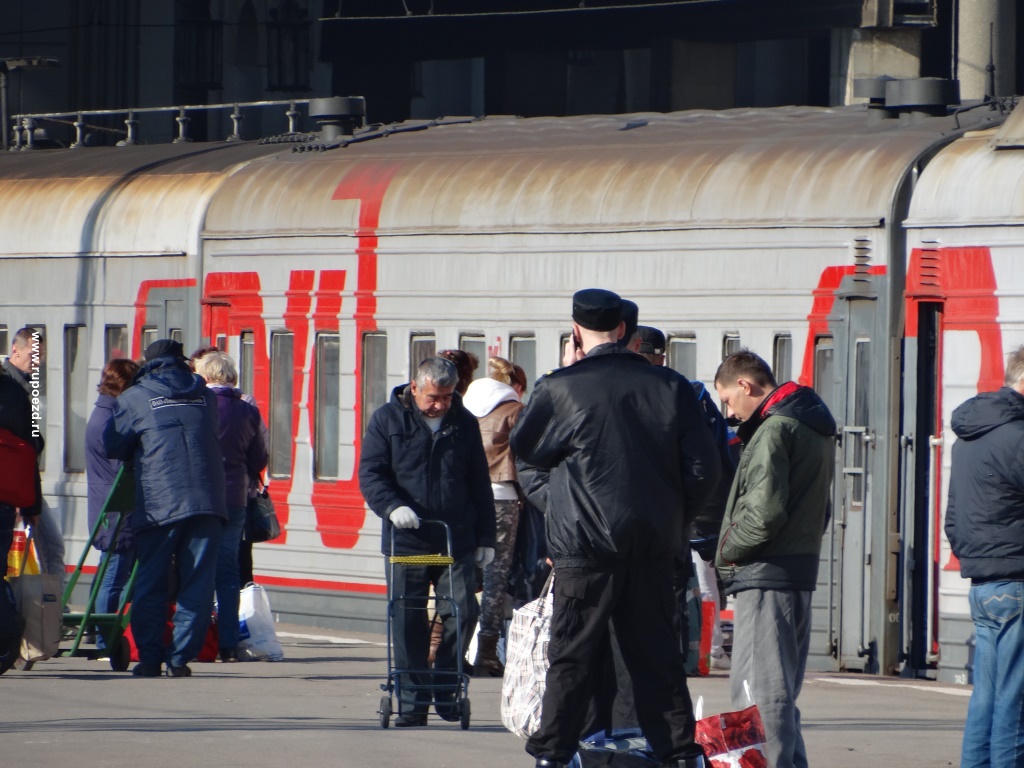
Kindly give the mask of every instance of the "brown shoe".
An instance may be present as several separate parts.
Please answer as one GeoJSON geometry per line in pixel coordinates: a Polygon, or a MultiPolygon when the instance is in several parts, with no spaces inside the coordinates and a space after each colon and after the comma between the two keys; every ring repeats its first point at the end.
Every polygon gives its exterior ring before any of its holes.
{"type": "Polygon", "coordinates": [[[491,635],[479,634],[478,638],[477,655],[473,666],[475,677],[503,677],[504,667],[498,657],[497,652],[498,635],[491,635]]]}

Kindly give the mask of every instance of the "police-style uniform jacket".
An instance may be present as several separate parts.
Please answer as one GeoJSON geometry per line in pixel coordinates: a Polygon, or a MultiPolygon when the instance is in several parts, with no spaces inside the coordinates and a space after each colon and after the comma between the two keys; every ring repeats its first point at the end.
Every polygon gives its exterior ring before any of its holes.
{"type": "MultiPolygon", "coordinates": [[[[451,528],[453,556],[458,559],[470,554],[477,547],[494,547],[496,538],[495,512],[487,462],[476,418],[463,407],[460,396],[456,394],[436,433],[431,431],[414,402],[409,385],[394,388],[389,402],[374,413],[363,439],[359,471],[360,488],[369,508],[383,520],[381,552],[390,555],[392,526],[389,517],[392,511],[403,506],[410,507],[421,519],[442,520],[451,528]]],[[[442,526],[422,525],[417,529],[399,529],[395,531],[395,554],[442,554],[446,548],[442,526]]]]}
{"type": "Polygon", "coordinates": [[[812,389],[788,382],[770,394],[751,417],[736,430],[745,446],[730,493],[720,535],[716,564],[729,595],[750,588],[810,591],[815,589],[822,538],[830,506],[830,488],[834,470],[835,422],[826,405],[812,389]]]}
{"type": "Polygon", "coordinates": [[[548,550],[557,567],[592,567],[645,561],[655,565],[670,565],[672,556],[684,552],[688,526],[717,484],[721,467],[690,381],[671,369],[653,366],[644,358],[608,342],[592,349],[585,358],[542,377],[513,429],[510,444],[516,457],[520,484],[532,502],[545,512],[548,550]]]}
{"type": "Polygon", "coordinates": [[[192,373],[183,361],[170,356],[156,358],[143,365],[131,386],[118,396],[113,417],[103,433],[108,457],[134,463],[136,503],[131,525],[136,533],[151,527],[175,523],[194,515],[213,514],[226,520],[224,463],[217,437],[217,406],[215,394],[207,388],[202,378],[192,373]]]}
{"type": "Polygon", "coordinates": [[[952,461],[945,530],[955,555],[959,558],[961,574],[975,582],[1024,580],[1024,397],[1011,388],[1004,387],[997,391],[982,393],[960,405],[953,412],[951,425],[958,438],[952,449],[952,461]]]}

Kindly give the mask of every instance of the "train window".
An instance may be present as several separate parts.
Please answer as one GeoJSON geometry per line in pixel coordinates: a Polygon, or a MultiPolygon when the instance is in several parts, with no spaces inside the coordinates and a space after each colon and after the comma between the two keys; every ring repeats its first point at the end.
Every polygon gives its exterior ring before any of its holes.
{"type": "Polygon", "coordinates": [[[153,326],[147,326],[142,328],[141,335],[141,349],[144,351],[148,346],[159,338],[159,332],[157,328],[153,326]]]}
{"type": "Polygon", "coordinates": [[[832,413],[836,413],[833,400],[834,392],[834,347],[832,337],[823,336],[815,338],[814,389],[826,404],[832,413]]]}
{"type": "Polygon", "coordinates": [[[314,405],[316,430],[315,438],[314,471],[317,478],[334,478],[338,477],[340,429],[340,337],[336,334],[321,333],[317,336],[316,387],[316,397],[314,405]]]}
{"type": "Polygon", "coordinates": [[[270,453],[269,470],[272,477],[288,477],[291,473],[293,438],[292,429],[294,359],[293,351],[294,341],[293,334],[284,332],[272,333],[271,342],[270,422],[270,453]]]}
{"type": "Polygon", "coordinates": [[[792,377],[792,337],[788,334],[780,334],[775,336],[773,354],[773,373],[777,382],[781,384],[790,381],[792,377]]]}
{"type": "Polygon", "coordinates": [[[374,412],[386,403],[388,398],[387,383],[387,338],[385,332],[363,334],[361,397],[361,427],[364,434],[374,412]]]}
{"type": "Polygon", "coordinates": [[[104,329],[104,360],[108,362],[113,359],[126,358],[130,357],[128,330],[126,325],[106,325],[104,329]]]}
{"type": "Polygon", "coordinates": [[[523,402],[528,402],[533,386],[537,379],[536,364],[536,339],[532,336],[511,336],[510,341],[510,362],[520,366],[526,375],[527,389],[522,398],[523,402]]]}
{"type": "Polygon", "coordinates": [[[478,362],[478,366],[473,373],[474,380],[487,376],[487,362],[488,358],[486,341],[484,336],[480,335],[460,335],[459,348],[464,351],[475,356],[478,362]]]}
{"type": "Polygon", "coordinates": [[[867,435],[870,416],[870,403],[869,399],[871,375],[870,356],[871,344],[869,339],[858,339],[855,346],[854,397],[854,424],[865,429],[863,434],[850,435],[853,439],[853,467],[860,468],[861,472],[853,475],[852,502],[856,504],[863,504],[865,493],[865,474],[867,445],[864,439],[867,435]]]}
{"type": "Polygon", "coordinates": [[[243,331],[240,336],[239,377],[238,386],[244,392],[251,394],[253,393],[254,378],[254,351],[255,347],[254,334],[252,331],[243,331]]]}
{"type": "Polygon", "coordinates": [[[682,334],[669,337],[667,352],[667,362],[668,366],[690,380],[696,380],[696,356],[697,350],[696,337],[691,334],[682,334]]]}
{"type": "Polygon", "coordinates": [[[219,351],[226,352],[227,350],[227,337],[224,335],[217,335],[216,337],[214,347],[215,345],[219,351]]]}
{"type": "Polygon", "coordinates": [[[169,338],[180,343],[184,342],[182,329],[178,328],[170,328],[168,338],[169,338]]]}
{"type": "Polygon", "coordinates": [[[0,360],[6,359],[10,352],[10,342],[8,329],[6,325],[0,325],[0,360]]]}
{"type": "Polygon", "coordinates": [[[409,367],[410,375],[410,380],[414,377],[420,363],[426,359],[435,356],[436,352],[436,340],[433,334],[421,333],[423,334],[412,334],[410,342],[410,363],[409,367]]]}
{"type": "Polygon", "coordinates": [[[723,335],[722,348],[722,359],[741,350],[740,334],[735,332],[728,332],[723,335]]]}
{"type": "Polygon", "coordinates": [[[88,411],[90,390],[88,376],[87,332],[85,326],[64,326],[64,361],[63,370],[64,402],[64,472],[85,472],[85,434],[88,411]]]}
{"type": "Polygon", "coordinates": [[[570,338],[571,334],[565,333],[560,336],[558,351],[558,367],[562,367],[562,361],[566,345],[570,338]]]}

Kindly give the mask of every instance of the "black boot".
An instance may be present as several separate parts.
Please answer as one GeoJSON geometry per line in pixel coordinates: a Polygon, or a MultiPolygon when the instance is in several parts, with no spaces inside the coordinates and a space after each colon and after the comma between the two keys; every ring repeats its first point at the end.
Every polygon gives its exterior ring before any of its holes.
{"type": "Polygon", "coordinates": [[[473,665],[473,675],[479,677],[502,677],[504,673],[504,667],[498,658],[497,651],[498,635],[491,635],[479,634],[478,639],[477,655],[473,665]]]}
{"type": "Polygon", "coordinates": [[[567,768],[567,763],[547,758],[536,758],[536,768],[567,768]]]}

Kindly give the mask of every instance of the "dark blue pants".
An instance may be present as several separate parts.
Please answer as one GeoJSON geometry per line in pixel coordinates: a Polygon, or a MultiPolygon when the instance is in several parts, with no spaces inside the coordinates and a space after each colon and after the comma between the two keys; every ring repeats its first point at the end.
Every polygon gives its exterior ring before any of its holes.
{"type": "Polygon", "coordinates": [[[135,536],[139,567],[134,593],[131,621],[132,630],[139,652],[141,662],[154,666],[164,663],[174,666],[183,666],[196,657],[201,648],[211,618],[218,552],[223,520],[215,515],[197,515],[168,525],[153,527],[137,532],[135,536]],[[179,581],[173,633],[170,649],[165,646],[164,639],[168,609],[169,574],[173,556],[179,581]]]}

